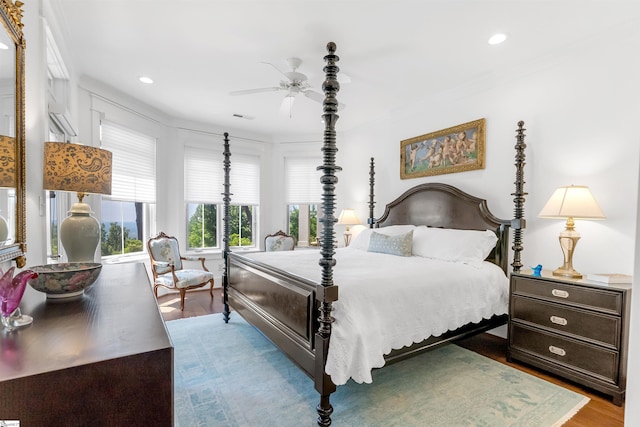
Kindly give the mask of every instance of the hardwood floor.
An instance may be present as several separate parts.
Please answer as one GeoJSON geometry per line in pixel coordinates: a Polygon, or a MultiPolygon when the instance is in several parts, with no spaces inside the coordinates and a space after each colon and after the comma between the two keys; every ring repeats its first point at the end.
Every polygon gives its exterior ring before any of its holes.
{"type": "Polygon", "coordinates": [[[208,289],[204,290],[190,291],[186,293],[184,312],[180,310],[180,297],[178,293],[172,293],[158,297],[158,304],[164,320],[167,321],[216,313],[221,313],[223,310],[223,302],[222,293],[220,288],[214,288],[214,298],[212,302],[210,296],[208,289]]]}
{"type": "MultiPolygon", "coordinates": [[[[481,334],[456,343],[462,346],[499,362],[587,396],[591,400],[576,415],[562,426],[567,427],[622,427],[624,423],[624,406],[618,407],[612,403],[609,397],[589,389],[535,369],[520,363],[507,363],[506,358],[506,340],[490,334],[481,334]]],[[[221,289],[214,289],[214,301],[210,301],[210,296],[207,290],[192,291],[187,293],[184,312],[180,310],[180,300],[178,294],[165,295],[158,298],[160,309],[165,321],[204,315],[222,312],[223,308],[221,289]]]]}

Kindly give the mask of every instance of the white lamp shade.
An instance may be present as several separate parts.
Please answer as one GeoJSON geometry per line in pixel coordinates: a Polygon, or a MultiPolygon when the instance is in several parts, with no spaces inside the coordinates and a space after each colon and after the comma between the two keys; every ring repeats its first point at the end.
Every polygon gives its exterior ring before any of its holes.
{"type": "Polygon", "coordinates": [[[345,209],[341,211],[338,220],[338,224],[347,225],[356,225],[361,224],[360,219],[354,209],[345,209]]]}
{"type": "Polygon", "coordinates": [[[561,187],[556,190],[538,215],[541,218],[564,218],[585,219],[605,219],[606,217],[587,186],[572,186],[561,187]]]}

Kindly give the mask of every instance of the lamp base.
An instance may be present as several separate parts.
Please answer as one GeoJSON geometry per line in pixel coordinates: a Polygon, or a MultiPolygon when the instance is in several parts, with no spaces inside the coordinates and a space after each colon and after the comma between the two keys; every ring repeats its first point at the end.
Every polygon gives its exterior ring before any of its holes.
{"type": "Polygon", "coordinates": [[[566,223],[566,228],[559,234],[559,241],[564,257],[564,261],[562,266],[553,271],[552,275],[577,279],[582,278],[582,275],[574,269],[572,263],[574,251],[577,244],[580,239],[580,235],[574,228],[574,223],[573,218],[569,217],[566,223]]]}
{"type": "Polygon", "coordinates": [[[348,231],[347,230],[344,234],[344,239],[345,247],[348,247],[350,243],[352,235],[352,233],[348,231]]]}
{"type": "Polygon", "coordinates": [[[579,279],[583,277],[582,274],[578,272],[572,268],[567,268],[563,264],[563,266],[558,268],[551,273],[555,276],[558,276],[570,278],[579,279]]]}
{"type": "Polygon", "coordinates": [[[69,212],[70,216],[65,219],[60,226],[60,239],[63,246],[69,262],[94,262],[95,252],[100,239],[100,225],[97,219],[90,215],[92,212],[88,204],[79,202],[74,204],[69,212]]]}

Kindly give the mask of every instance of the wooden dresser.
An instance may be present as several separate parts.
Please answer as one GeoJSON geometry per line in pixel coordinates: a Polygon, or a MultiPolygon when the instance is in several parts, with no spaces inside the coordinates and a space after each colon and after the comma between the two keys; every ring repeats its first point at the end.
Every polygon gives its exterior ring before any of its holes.
{"type": "Polygon", "coordinates": [[[631,284],[601,284],[592,281],[567,279],[554,276],[549,272],[543,271],[542,277],[535,277],[530,274],[517,273],[511,275],[508,339],[508,360],[519,360],[612,396],[615,405],[621,405],[625,398],[631,284]]]}
{"type": "Polygon", "coordinates": [[[10,333],[3,331],[0,335],[0,419],[19,420],[21,427],[60,426],[117,426],[140,425],[173,426],[173,348],[155,299],[143,264],[103,265],[101,274],[95,284],[80,298],[63,301],[47,300],[45,295],[27,287],[21,306],[22,312],[34,318],[33,324],[10,333]]]}

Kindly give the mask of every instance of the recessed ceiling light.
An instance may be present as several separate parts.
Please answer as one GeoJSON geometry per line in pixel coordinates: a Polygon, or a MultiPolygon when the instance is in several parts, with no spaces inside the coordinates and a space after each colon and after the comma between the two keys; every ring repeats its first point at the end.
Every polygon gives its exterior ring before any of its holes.
{"type": "Polygon", "coordinates": [[[507,37],[506,34],[501,33],[497,33],[490,37],[488,41],[489,44],[494,45],[499,44],[505,41],[507,37]]]}
{"type": "Polygon", "coordinates": [[[154,81],[150,77],[146,76],[143,76],[139,77],[140,82],[147,84],[152,84],[154,81]]]}

